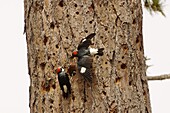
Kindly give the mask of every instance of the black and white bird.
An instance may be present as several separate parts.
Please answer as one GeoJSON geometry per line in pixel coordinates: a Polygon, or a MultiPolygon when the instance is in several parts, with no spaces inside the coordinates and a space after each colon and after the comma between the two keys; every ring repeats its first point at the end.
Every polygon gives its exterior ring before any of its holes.
{"type": "Polygon", "coordinates": [[[95,36],[95,33],[93,33],[84,38],[80,41],[80,45],[79,43],[77,50],[78,49],[77,51],[73,51],[72,56],[71,58],[76,57],[80,58],[81,57],[85,55],[90,55],[88,56],[92,55],[90,56],[97,55],[102,56],[103,54],[103,52],[104,48],[92,48],[88,46],[92,45],[91,39],[95,36]]]}
{"type": "Polygon", "coordinates": [[[85,55],[83,56],[82,57],[78,59],[77,65],[79,73],[87,80],[90,82],[92,82],[92,66],[93,60],[91,56],[85,55]]]}
{"type": "Polygon", "coordinates": [[[74,57],[82,58],[81,57],[85,55],[93,56],[97,55],[102,56],[103,54],[103,52],[104,48],[92,48],[88,47],[90,48],[85,49],[87,48],[82,48],[77,51],[73,51],[72,55],[72,59],[74,57]]]}
{"type": "Polygon", "coordinates": [[[95,35],[95,33],[93,33],[89,35],[81,40],[79,45],[78,46],[77,51],[74,51],[72,54],[71,58],[78,57],[77,62],[77,66],[79,73],[83,76],[84,76],[85,79],[91,82],[92,82],[92,68],[93,60],[92,56],[98,55],[101,56],[103,55],[103,52],[104,48],[92,48],[88,46],[92,45],[92,41],[91,40],[95,35]]]}
{"type": "Polygon", "coordinates": [[[66,98],[68,98],[69,94],[71,94],[71,86],[70,81],[68,75],[64,70],[62,67],[58,67],[57,69],[58,79],[60,87],[60,89],[61,89],[63,93],[63,97],[66,98]]]}

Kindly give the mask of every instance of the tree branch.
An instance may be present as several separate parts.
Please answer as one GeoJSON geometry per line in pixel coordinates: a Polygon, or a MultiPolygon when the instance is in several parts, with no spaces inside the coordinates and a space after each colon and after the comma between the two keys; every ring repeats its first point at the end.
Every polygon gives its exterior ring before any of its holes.
{"type": "Polygon", "coordinates": [[[153,76],[147,76],[147,79],[150,80],[161,80],[170,79],[170,74],[163,74],[165,75],[153,76]]]}

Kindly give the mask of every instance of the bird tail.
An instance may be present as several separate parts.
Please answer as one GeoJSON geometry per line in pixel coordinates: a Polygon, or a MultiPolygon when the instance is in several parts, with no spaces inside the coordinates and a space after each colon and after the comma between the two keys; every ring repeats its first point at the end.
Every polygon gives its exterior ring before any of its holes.
{"type": "Polygon", "coordinates": [[[63,92],[63,96],[66,100],[68,97],[70,93],[71,95],[71,85],[64,85],[63,88],[64,89],[63,92]]]}
{"type": "Polygon", "coordinates": [[[68,91],[67,90],[67,86],[65,85],[62,87],[64,88],[64,92],[67,93],[68,91]]]}
{"type": "Polygon", "coordinates": [[[97,54],[95,55],[103,56],[103,52],[104,48],[99,48],[97,54]]]}
{"type": "Polygon", "coordinates": [[[92,82],[92,76],[91,69],[87,69],[87,71],[83,74],[82,74],[85,79],[86,80],[90,82],[91,84],[92,82]]]}

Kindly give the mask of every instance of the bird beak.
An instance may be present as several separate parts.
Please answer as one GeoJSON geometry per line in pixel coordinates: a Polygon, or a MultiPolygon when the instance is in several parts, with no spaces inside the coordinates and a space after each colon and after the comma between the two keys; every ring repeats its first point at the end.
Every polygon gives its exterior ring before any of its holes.
{"type": "Polygon", "coordinates": [[[71,56],[70,59],[73,59],[74,57],[75,56],[71,56]]]}

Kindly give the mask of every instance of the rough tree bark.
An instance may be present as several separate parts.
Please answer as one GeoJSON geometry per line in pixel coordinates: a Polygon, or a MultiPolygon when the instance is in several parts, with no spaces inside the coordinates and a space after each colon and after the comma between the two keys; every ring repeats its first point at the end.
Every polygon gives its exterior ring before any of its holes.
{"type": "Polygon", "coordinates": [[[148,87],[146,75],[143,45],[142,26],[142,9],[140,0],[30,0],[24,0],[25,10],[25,29],[27,41],[28,57],[28,64],[30,79],[30,113],[59,113],[61,112],[66,113],[79,113],[83,112],[88,113],[151,113],[148,87]],[[68,99],[63,99],[59,86],[57,78],[54,71],[58,66],[62,66],[66,69],[68,65],[69,61],[68,57],[70,57],[73,50],[75,50],[78,44],[82,38],[94,32],[97,34],[93,40],[94,44],[93,47],[105,47],[104,56],[100,57],[95,57],[93,65],[94,71],[92,84],[84,83],[83,77],[78,74],[70,78],[72,86],[72,93],[68,99]]]}

